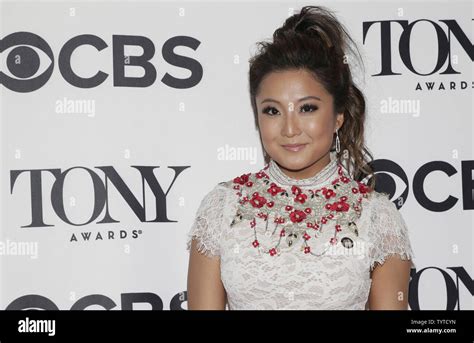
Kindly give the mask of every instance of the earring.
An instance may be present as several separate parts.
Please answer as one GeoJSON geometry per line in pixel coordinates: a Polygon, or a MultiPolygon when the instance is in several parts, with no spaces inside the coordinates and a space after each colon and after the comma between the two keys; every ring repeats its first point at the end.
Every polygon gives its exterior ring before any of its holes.
{"type": "Polygon", "coordinates": [[[336,127],[336,140],[335,144],[336,152],[338,155],[340,151],[340,140],[338,134],[338,130],[336,127]]]}

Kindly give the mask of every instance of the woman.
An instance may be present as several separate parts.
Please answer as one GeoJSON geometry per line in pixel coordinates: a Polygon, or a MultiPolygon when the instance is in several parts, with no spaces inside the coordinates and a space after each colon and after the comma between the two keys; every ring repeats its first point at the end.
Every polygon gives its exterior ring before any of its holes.
{"type": "Polygon", "coordinates": [[[272,42],[260,42],[260,50],[250,61],[249,79],[251,102],[266,157],[266,166],[257,172],[250,172],[218,184],[204,197],[197,212],[195,222],[189,233],[188,309],[226,309],[233,309],[407,309],[409,277],[412,253],[405,222],[387,194],[375,191],[375,178],[364,153],[371,157],[364,144],[365,103],[363,94],[353,83],[346,55],[355,45],[344,28],[330,11],[322,7],[306,6],[300,12],[288,18],[282,27],[275,31],[272,42]],[[361,181],[365,176],[371,180],[370,185],[361,181]]]}

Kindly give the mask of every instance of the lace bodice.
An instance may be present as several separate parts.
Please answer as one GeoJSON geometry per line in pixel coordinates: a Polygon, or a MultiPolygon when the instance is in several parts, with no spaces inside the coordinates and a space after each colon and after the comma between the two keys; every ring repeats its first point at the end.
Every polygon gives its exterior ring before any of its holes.
{"type": "MultiPolygon", "coordinates": [[[[330,247],[324,255],[318,256],[302,253],[302,247],[298,244],[286,247],[276,256],[265,254],[251,244],[258,232],[261,244],[270,244],[278,233],[266,228],[263,221],[256,221],[255,232],[249,228],[249,220],[243,219],[231,225],[239,208],[239,199],[236,195],[235,182],[231,180],[217,184],[203,199],[196,213],[195,220],[188,234],[187,249],[190,249],[192,239],[196,240],[199,251],[207,256],[220,258],[221,278],[227,294],[229,309],[350,309],[363,310],[367,301],[371,285],[370,272],[377,264],[383,264],[387,257],[396,253],[403,259],[413,259],[413,254],[408,235],[407,226],[400,213],[385,193],[371,192],[361,205],[363,209],[356,223],[358,230],[357,234],[343,225],[338,243],[330,247]]],[[[278,181],[278,185],[293,184],[297,181],[300,188],[330,186],[332,177],[337,172],[333,164],[329,165],[307,184],[304,180],[294,180],[281,173],[276,164],[267,169],[271,181],[278,181]]],[[[312,249],[316,250],[328,244],[324,236],[333,234],[327,229],[317,238],[312,238],[312,249]]]]}

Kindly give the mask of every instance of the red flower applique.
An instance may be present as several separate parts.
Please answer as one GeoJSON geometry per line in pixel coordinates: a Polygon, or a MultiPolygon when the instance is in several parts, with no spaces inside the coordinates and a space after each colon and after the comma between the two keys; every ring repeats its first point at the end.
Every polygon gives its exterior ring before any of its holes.
{"type": "Polygon", "coordinates": [[[366,185],[362,183],[358,183],[359,185],[359,191],[361,194],[365,194],[369,192],[369,189],[366,185]]]}
{"type": "Polygon", "coordinates": [[[306,203],[305,202],[307,198],[307,195],[302,193],[300,194],[299,194],[295,197],[295,201],[302,203],[306,203]]]}
{"type": "Polygon", "coordinates": [[[275,184],[276,183],[271,183],[271,187],[267,190],[272,196],[274,196],[283,191],[283,189],[275,184]]]}
{"type": "Polygon", "coordinates": [[[266,203],[266,199],[264,197],[260,196],[258,192],[257,192],[255,193],[254,193],[251,200],[250,201],[253,207],[260,208],[266,203]]]}
{"type": "Polygon", "coordinates": [[[281,217],[278,217],[274,219],[274,222],[280,224],[284,223],[285,221],[285,219],[281,217]]]}
{"type": "Polygon", "coordinates": [[[295,210],[290,213],[290,220],[295,223],[298,223],[302,221],[306,218],[306,216],[305,212],[299,210],[295,210]]]}
{"type": "Polygon", "coordinates": [[[346,202],[342,201],[337,201],[339,202],[335,202],[330,206],[330,210],[333,211],[342,212],[346,212],[349,210],[350,206],[346,202]]]}
{"type": "Polygon", "coordinates": [[[333,190],[329,189],[328,189],[324,187],[322,190],[323,191],[323,195],[327,198],[325,199],[330,199],[331,197],[335,197],[336,195],[336,194],[333,190]]]}
{"type": "Polygon", "coordinates": [[[244,184],[248,182],[249,178],[249,175],[251,174],[242,174],[241,176],[234,178],[233,182],[236,183],[243,185],[244,184]]]}
{"type": "Polygon", "coordinates": [[[292,186],[291,188],[292,192],[294,195],[298,195],[302,193],[302,190],[297,186],[292,186]]]}

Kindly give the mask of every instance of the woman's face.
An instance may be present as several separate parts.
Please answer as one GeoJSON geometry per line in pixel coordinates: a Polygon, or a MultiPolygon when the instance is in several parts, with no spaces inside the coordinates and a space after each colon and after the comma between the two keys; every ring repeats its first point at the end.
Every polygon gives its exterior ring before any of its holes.
{"type": "Polygon", "coordinates": [[[323,85],[317,81],[306,70],[288,70],[269,74],[262,80],[259,93],[256,98],[261,139],[265,150],[287,175],[296,179],[301,179],[311,177],[324,168],[330,161],[329,153],[336,128],[340,128],[344,119],[342,113],[335,115],[333,105],[333,97],[328,93],[323,85]],[[300,145],[296,147],[285,147],[285,145],[296,145],[300,145]]]}

